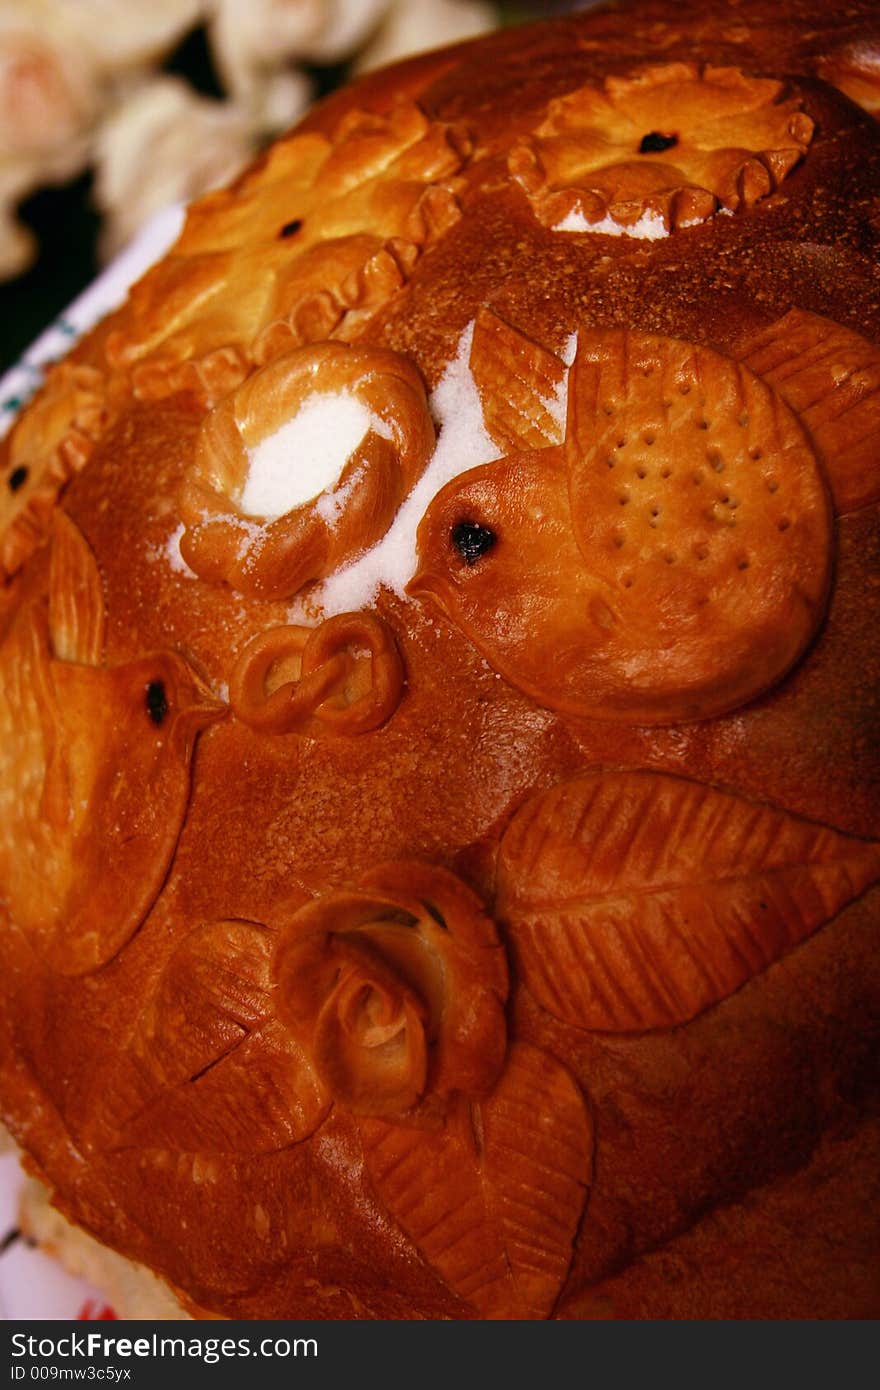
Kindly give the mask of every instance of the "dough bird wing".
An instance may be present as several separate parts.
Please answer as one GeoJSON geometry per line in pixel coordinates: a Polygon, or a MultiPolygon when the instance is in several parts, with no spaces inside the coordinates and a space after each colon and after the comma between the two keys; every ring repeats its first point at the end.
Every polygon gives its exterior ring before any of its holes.
{"type": "Polygon", "coordinates": [[[880,470],[877,465],[880,436],[880,350],[860,334],[825,317],[794,308],[767,328],[746,336],[737,346],[736,354],[752,370],[772,385],[803,420],[823,459],[836,510],[842,514],[868,505],[880,498],[880,470]]]}
{"type": "Polygon", "coordinates": [[[64,512],[58,511],[54,515],[49,581],[49,631],[52,653],[59,660],[98,667],[103,657],[106,621],[103,588],[100,573],[93,552],[75,523],[64,512]]]}
{"type": "Polygon", "coordinates": [[[507,453],[520,449],[534,449],[561,443],[564,432],[564,393],[567,371],[564,361],[488,309],[482,307],[475,318],[469,365],[480,398],[486,430],[500,451],[507,453]]]}

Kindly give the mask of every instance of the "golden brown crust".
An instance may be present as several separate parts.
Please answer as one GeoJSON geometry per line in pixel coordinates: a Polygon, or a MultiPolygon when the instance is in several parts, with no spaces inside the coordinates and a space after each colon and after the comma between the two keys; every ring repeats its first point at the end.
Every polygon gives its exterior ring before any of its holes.
{"type": "MultiPolygon", "coordinates": [[[[858,0],[836,15],[817,0],[706,2],[696,14],[662,0],[506,33],[369,78],[324,104],[237,183],[197,205],[177,247],[55,375],[4,446],[4,478],[33,460],[33,499],[9,488],[0,633],[0,721],[8,766],[0,781],[0,1087],[4,1113],[65,1214],[162,1275],[202,1310],[239,1317],[568,1317],[610,1308],[636,1315],[760,1316],[803,1305],[779,1292],[781,1223],[814,1253],[825,1228],[820,1187],[786,1177],[876,1106],[878,848],[880,821],[877,466],[877,126],[859,105],[877,13],[858,0]],[[199,544],[207,486],[227,524],[240,500],[244,449],[301,406],[310,372],[320,390],[369,388],[368,409],[381,420],[370,506],[342,519],[333,546],[281,517],[286,538],[253,584],[226,544],[199,544]],[[312,586],[386,533],[451,418],[425,404],[455,358],[463,432],[482,438],[480,465],[423,502],[420,567],[443,607],[383,589],[328,616],[312,586]],[[676,1262],[696,1250],[700,1291],[670,1301],[659,1246],[676,1262]],[[741,1233],[769,1245],[765,1264],[742,1278],[741,1233]],[[704,150],[669,126],[678,109],[713,137],[704,150]],[[729,1269],[736,1298],[713,1284],[709,1268],[729,1269]]],[[[864,1259],[851,1259],[852,1205],[835,1188],[844,1243],[824,1245],[825,1316],[866,1315],[864,1259]]]]}
{"type": "Polygon", "coordinates": [[[92,367],[62,363],[49,371],[46,384],[38,399],[13,430],[7,454],[0,528],[2,539],[0,573],[5,578],[15,573],[38,545],[45,539],[57,497],[71,476],[84,466],[112,418],[106,404],[103,374],[92,367]]]}

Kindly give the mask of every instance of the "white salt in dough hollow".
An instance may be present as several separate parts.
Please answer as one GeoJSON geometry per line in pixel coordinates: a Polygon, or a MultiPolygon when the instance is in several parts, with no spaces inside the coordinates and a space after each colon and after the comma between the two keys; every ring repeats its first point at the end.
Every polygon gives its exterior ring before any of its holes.
{"type": "Polygon", "coordinates": [[[274,519],[333,487],[346,464],[374,424],[370,413],[359,400],[344,392],[340,394],[319,393],[308,398],[294,416],[248,451],[249,469],[239,504],[245,515],[274,519]]]}
{"type": "Polygon", "coordinates": [[[194,457],[179,498],[184,529],[179,548],[184,561],[201,577],[265,599],[292,597],[306,584],[327,575],[343,561],[372,546],[385,533],[401,503],[421,475],[434,447],[434,431],[420,375],[411,363],[392,351],[359,349],[333,342],[292,351],[261,369],[211,411],[203,423],[194,457]]]}

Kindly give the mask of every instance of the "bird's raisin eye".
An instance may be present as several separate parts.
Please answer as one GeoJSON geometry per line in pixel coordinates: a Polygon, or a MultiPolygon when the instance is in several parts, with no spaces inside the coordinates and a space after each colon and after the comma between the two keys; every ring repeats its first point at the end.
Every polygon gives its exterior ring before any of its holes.
{"type": "Polygon", "coordinates": [[[28,471],[27,467],[23,465],[18,465],[9,475],[7,480],[10,491],[14,493],[24,484],[28,476],[28,471]]]}
{"type": "Polygon", "coordinates": [[[464,520],[458,523],[452,528],[451,539],[468,566],[475,563],[495,545],[497,538],[495,531],[476,522],[464,520]]]}
{"type": "Polygon", "coordinates": [[[301,228],[303,224],[301,219],[296,218],[289,221],[281,227],[279,234],[280,238],[287,238],[296,234],[301,228]]]}
{"type": "Polygon", "coordinates": [[[639,153],[659,153],[675,146],[678,142],[678,137],[673,134],[665,134],[654,131],[643,136],[639,146],[639,153]]]}
{"type": "Polygon", "coordinates": [[[146,689],[145,700],[146,710],[151,721],[157,726],[161,726],[167,715],[169,706],[164,682],[159,680],[149,682],[146,689]]]}

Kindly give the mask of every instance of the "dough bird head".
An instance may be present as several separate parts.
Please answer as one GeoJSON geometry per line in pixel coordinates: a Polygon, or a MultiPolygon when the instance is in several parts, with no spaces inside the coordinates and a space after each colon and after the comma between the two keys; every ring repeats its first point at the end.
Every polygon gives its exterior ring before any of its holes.
{"type": "Polygon", "coordinates": [[[8,872],[10,916],[53,966],[65,973],[78,973],[109,961],[140,925],[163,882],[179,833],[188,797],[191,757],[197,732],[225,712],[181,654],[167,650],[115,666],[103,666],[104,604],[100,575],[88,544],[72,521],[60,512],[54,522],[48,591],[21,609],[0,653],[0,672],[5,698],[2,704],[13,754],[5,763],[0,790],[4,813],[0,850],[8,872]]]}

